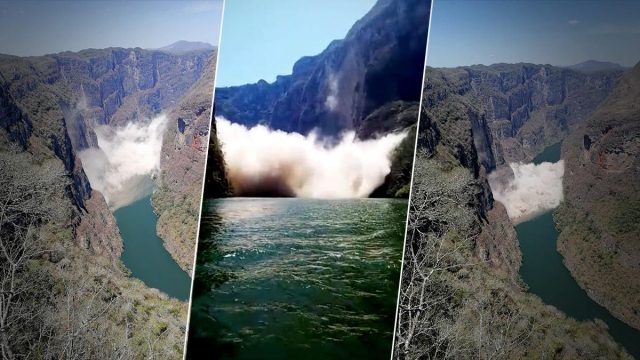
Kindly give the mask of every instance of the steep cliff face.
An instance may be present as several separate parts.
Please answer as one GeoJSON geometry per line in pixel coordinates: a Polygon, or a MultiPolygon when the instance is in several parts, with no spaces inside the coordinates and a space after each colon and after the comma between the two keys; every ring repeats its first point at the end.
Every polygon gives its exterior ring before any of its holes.
{"type": "Polygon", "coordinates": [[[419,111],[419,102],[394,101],[386,104],[377,109],[364,119],[356,130],[356,133],[362,138],[370,138],[378,134],[390,133],[398,129],[407,129],[407,135],[398,146],[393,153],[391,157],[392,162],[390,172],[385,178],[384,182],[369,197],[389,197],[408,198],[409,194],[412,168],[416,141],[417,122],[417,118],[419,111]]]}
{"type": "MultiPolygon", "coordinates": [[[[38,58],[31,60],[14,57],[4,57],[0,63],[0,72],[3,81],[1,94],[4,114],[1,121],[6,132],[4,140],[15,144],[34,155],[40,161],[53,158],[61,161],[65,170],[70,176],[71,184],[66,187],[66,196],[70,199],[73,206],[69,225],[76,237],[76,244],[85,242],[81,233],[88,228],[95,228],[98,218],[90,218],[94,215],[87,211],[87,201],[92,203],[88,206],[101,216],[112,219],[104,201],[92,201],[92,191],[79,159],[75,154],[61,103],[69,102],[72,93],[66,83],[50,84],[57,76],[46,72],[47,68],[41,66],[52,64],[44,59],[38,58]],[[77,231],[80,226],[83,230],[77,231]]],[[[83,247],[95,253],[101,254],[111,259],[114,264],[118,263],[122,247],[122,241],[115,225],[115,221],[107,220],[108,225],[104,229],[102,240],[83,247]]]]}
{"type": "Polygon", "coordinates": [[[29,120],[28,115],[23,113],[8,93],[3,83],[0,87],[0,127],[5,131],[5,136],[0,137],[3,142],[3,148],[7,146],[11,143],[16,144],[24,150],[28,146],[28,141],[32,131],[32,125],[29,120]]]}
{"type": "Polygon", "coordinates": [[[158,113],[175,105],[177,101],[200,76],[206,60],[212,50],[200,50],[177,55],[156,51],[133,49],[112,48],[97,50],[84,50],[77,53],[68,52],[40,57],[20,58],[3,55],[2,70],[4,81],[11,85],[12,96],[17,100],[27,98],[36,101],[33,97],[33,91],[38,92],[38,81],[57,90],[55,102],[63,110],[75,151],[97,146],[95,135],[91,129],[95,126],[109,124],[122,125],[130,121],[142,118],[151,118],[158,113]]]}
{"type": "Polygon", "coordinates": [[[79,226],[82,230],[76,234],[76,242],[82,247],[110,257],[114,264],[118,264],[123,245],[112,216],[109,212],[103,197],[92,190],[76,152],[91,147],[97,147],[97,138],[92,129],[98,125],[121,125],[144,118],[151,118],[161,111],[171,109],[181,96],[200,78],[207,59],[213,52],[209,49],[176,54],[138,49],[111,48],[99,50],[91,49],[76,53],[68,52],[38,57],[23,58],[5,55],[0,56],[0,78],[2,82],[0,94],[0,125],[6,133],[3,141],[17,144],[40,159],[59,158],[72,179],[72,184],[66,188],[75,209],[70,223],[75,233],[79,226]],[[100,233],[102,238],[98,241],[92,236],[100,233]]]}
{"type": "MultiPolygon", "coordinates": [[[[277,130],[307,134],[315,129],[325,136],[334,136],[346,130],[355,130],[359,138],[366,139],[385,133],[408,129],[416,124],[422,83],[431,2],[415,0],[379,0],[364,17],[357,21],[343,39],[334,41],[320,54],[301,58],[293,65],[292,75],[280,76],[272,83],[261,80],[254,84],[216,89],[215,100],[217,107],[216,115],[250,127],[261,123],[277,130]]],[[[394,170],[380,188],[372,196],[407,196],[412,160],[415,138],[413,134],[407,138],[394,158],[394,170]]]]}
{"type": "Polygon", "coordinates": [[[545,65],[521,64],[497,64],[489,66],[475,66],[450,69],[427,69],[426,87],[434,90],[434,94],[428,98],[430,104],[458,97],[465,99],[467,115],[470,121],[479,162],[489,171],[507,163],[530,160],[547,146],[563,139],[572,130],[585,121],[588,116],[610,92],[621,71],[615,70],[587,73],[545,65]]]}
{"type": "Polygon", "coordinates": [[[418,138],[418,155],[435,159],[446,168],[465,167],[472,173],[478,186],[473,208],[480,222],[471,235],[475,238],[474,252],[479,258],[500,269],[506,271],[515,285],[518,271],[521,262],[521,256],[514,230],[503,207],[495,203],[486,178],[487,173],[496,166],[490,146],[487,152],[485,146],[491,139],[491,131],[481,115],[482,111],[479,103],[463,96],[468,86],[461,77],[449,76],[443,70],[426,68],[418,138]]]}
{"type": "Polygon", "coordinates": [[[486,178],[487,174],[512,162],[529,161],[546,147],[563,139],[572,131],[579,127],[612,90],[621,71],[616,70],[587,73],[545,65],[521,64],[497,64],[489,66],[477,66],[441,69],[426,68],[422,114],[420,124],[419,146],[432,155],[436,154],[443,161],[469,168],[473,172],[482,190],[477,194],[479,216],[486,222],[477,241],[477,254],[507,271],[513,280],[517,279],[517,273],[521,263],[521,255],[513,228],[503,207],[495,204],[486,178]]]}
{"type": "MultiPolygon", "coordinates": [[[[509,144],[521,158],[529,158],[544,141],[542,134],[554,134],[560,139],[581,122],[581,106],[587,106],[589,92],[571,99],[553,89],[556,81],[543,76],[541,66],[517,65],[497,65],[488,68],[426,69],[404,262],[398,309],[394,358],[409,359],[424,357],[441,358],[489,358],[495,356],[509,358],[631,358],[611,337],[605,327],[597,322],[577,322],[526,291],[518,275],[522,260],[516,233],[504,206],[494,200],[486,177],[491,170],[501,170],[513,156],[503,150],[509,144]],[[531,67],[538,72],[525,76],[531,67]]],[[[608,81],[601,78],[585,85],[594,87],[596,101],[608,81]]]]}
{"type": "Polygon", "coordinates": [[[207,60],[201,76],[168,115],[170,122],[163,139],[161,162],[161,172],[159,178],[159,189],[152,197],[152,203],[159,216],[157,228],[158,234],[165,242],[165,246],[181,267],[190,274],[192,273],[199,213],[202,191],[206,152],[209,145],[208,143],[214,80],[215,76],[217,55],[215,51],[207,60]]]}
{"type": "Polygon", "coordinates": [[[27,58],[0,55],[0,151],[5,155],[18,151],[30,158],[33,166],[47,171],[45,164],[58,163],[67,175],[68,183],[54,194],[66,214],[60,224],[39,223],[37,245],[50,250],[44,256],[35,258],[20,272],[21,281],[29,280],[43,288],[42,294],[26,298],[36,315],[26,314],[41,327],[25,327],[16,341],[28,343],[30,349],[39,341],[45,341],[52,355],[104,358],[118,354],[123,358],[140,358],[149,351],[161,353],[168,358],[181,358],[184,340],[187,305],[147,287],[141,281],[127,277],[120,261],[123,244],[116,222],[102,195],[91,187],[76,151],[97,146],[97,138],[92,128],[97,125],[119,125],[154,115],[173,106],[179,97],[199,78],[209,51],[187,53],[179,55],[136,49],[105,49],[27,58]],[[64,340],[69,329],[81,329],[75,332],[74,342],[82,355],[72,355],[64,340]],[[100,309],[100,315],[94,315],[94,309],[100,309]],[[86,322],[91,317],[91,327],[86,322]]]}
{"type": "Polygon", "coordinates": [[[640,145],[640,64],[623,73],[612,92],[589,118],[584,126],[577,130],[563,143],[562,156],[565,161],[564,192],[565,200],[554,214],[561,232],[558,242],[558,247],[565,260],[565,264],[582,288],[586,290],[590,297],[611,311],[613,315],[634,327],[640,329],[640,280],[637,275],[640,261],[640,145]]]}
{"type": "Polygon", "coordinates": [[[220,142],[217,135],[216,123],[213,114],[215,114],[215,104],[214,102],[211,114],[211,125],[205,173],[205,182],[203,192],[203,198],[219,198],[231,196],[233,194],[233,190],[228,179],[226,162],[222,151],[220,142]]]}
{"type": "Polygon", "coordinates": [[[95,145],[94,137],[81,131],[84,123],[85,128],[107,124],[121,125],[143,118],[151,118],[160,112],[174,107],[178,100],[200,76],[206,61],[212,50],[200,50],[179,54],[170,54],[165,52],[144,50],[138,48],[132,49],[112,48],[114,49],[86,50],[76,53],[63,53],[52,56],[63,79],[70,83],[71,90],[78,96],[73,107],[76,112],[71,112],[78,120],[77,150],[82,150],[84,144],[95,145]]]}
{"type": "Polygon", "coordinates": [[[263,81],[249,85],[216,89],[217,114],[236,122],[250,126],[261,123],[280,130],[305,134],[317,127],[325,134],[334,135],[345,129],[358,129],[365,118],[387,103],[398,100],[418,102],[424,63],[430,6],[430,2],[414,0],[387,0],[379,2],[361,19],[355,24],[343,40],[335,40],[321,54],[302,58],[295,64],[291,75],[281,76],[272,84],[263,81]]]}

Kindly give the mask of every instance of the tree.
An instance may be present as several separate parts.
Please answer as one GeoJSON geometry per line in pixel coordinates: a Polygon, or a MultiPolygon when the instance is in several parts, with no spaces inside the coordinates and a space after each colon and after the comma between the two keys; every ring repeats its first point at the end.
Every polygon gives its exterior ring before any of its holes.
{"type": "Polygon", "coordinates": [[[447,169],[423,152],[416,159],[407,230],[394,353],[394,359],[503,359],[512,357],[541,325],[535,314],[525,312],[510,296],[512,291],[498,281],[492,282],[492,272],[487,270],[486,265],[473,255],[474,240],[479,231],[479,217],[475,204],[477,192],[481,190],[469,170],[459,167],[447,169]]]}
{"type": "Polygon", "coordinates": [[[33,304],[34,298],[46,277],[36,276],[28,268],[29,261],[48,252],[43,246],[41,226],[47,223],[61,223],[67,218],[69,206],[62,194],[65,187],[70,183],[60,162],[56,160],[45,161],[42,165],[34,164],[30,154],[14,151],[0,153],[0,348],[4,359],[16,359],[16,350],[27,351],[34,346],[25,333],[29,326],[36,322],[44,309],[33,304]]]}
{"type": "Polygon", "coordinates": [[[425,358],[452,358],[464,350],[456,339],[458,333],[455,326],[456,301],[456,289],[449,284],[446,278],[448,274],[469,265],[460,254],[471,247],[471,238],[460,234],[471,234],[475,219],[474,213],[468,205],[473,201],[475,188],[474,179],[466,169],[458,168],[447,173],[435,160],[429,159],[424,153],[416,157],[407,229],[405,255],[401,283],[397,330],[394,353],[395,357],[404,359],[425,358]]]}

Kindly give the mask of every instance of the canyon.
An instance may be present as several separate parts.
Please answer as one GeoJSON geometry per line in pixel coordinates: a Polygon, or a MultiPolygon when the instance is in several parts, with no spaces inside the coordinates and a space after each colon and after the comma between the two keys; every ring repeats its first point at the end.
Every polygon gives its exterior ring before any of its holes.
{"type": "MultiPolygon", "coordinates": [[[[208,132],[209,118],[217,49],[210,48],[174,53],[158,50],[110,48],[84,50],[76,53],[68,52],[35,57],[0,56],[0,151],[9,154],[17,152],[27,154],[36,167],[48,162],[59,163],[68,175],[69,183],[56,195],[68,203],[68,215],[61,224],[65,235],[44,266],[56,281],[91,273],[112,284],[125,300],[111,311],[111,321],[116,321],[119,312],[134,303],[142,304],[145,309],[133,311],[134,337],[155,336],[167,338],[156,345],[168,357],[181,357],[188,306],[154,289],[146,288],[139,280],[131,278],[120,260],[124,245],[109,203],[101,193],[92,187],[79,154],[99,147],[97,129],[106,128],[116,131],[132,124],[146,124],[153,119],[165,114],[167,125],[162,136],[160,171],[153,175],[159,189],[152,201],[159,219],[157,231],[164,241],[166,248],[184,271],[191,272],[208,132]],[[165,224],[175,217],[182,219],[182,227],[172,227],[165,224]],[[178,164],[188,166],[178,170],[178,164]]],[[[133,352],[118,331],[105,330],[104,341],[111,337],[120,339],[115,342],[133,352]]]]}
{"type": "MultiPolygon", "coordinates": [[[[415,175],[448,178],[455,183],[458,169],[467,169],[473,180],[466,200],[458,199],[459,212],[467,211],[475,218],[472,225],[458,228],[455,236],[470,240],[469,251],[457,250],[454,263],[480,263],[442,276],[442,292],[458,289],[457,302],[448,309],[435,309],[444,313],[458,310],[459,324],[464,328],[476,328],[474,310],[466,305],[480,302],[489,312],[493,308],[516,313],[534,323],[542,321],[545,325],[530,331],[527,340],[511,345],[508,358],[537,354],[552,354],[556,358],[572,358],[576,356],[599,356],[627,357],[625,350],[613,341],[604,327],[595,322],[579,322],[566,316],[528,292],[518,273],[523,261],[516,232],[503,204],[495,200],[488,179],[489,174],[500,173],[503,182],[514,176],[508,164],[530,161],[548,147],[563,140],[563,154],[582,153],[583,163],[588,156],[576,149],[589,144],[582,130],[622,88],[629,92],[630,85],[621,85],[628,73],[619,68],[587,71],[543,65],[521,63],[511,64],[477,65],[453,68],[426,68],[420,121],[415,175]],[[590,337],[590,343],[579,340],[581,336],[590,337]]],[[[573,275],[583,288],[586,280],[593,289],[592,280],[597,284],[617,284],[614,273],[609,273],[607,280],[594,280],[602,275],[586,269],[594,266],[581,250],[580,237],[574,237],[569,247],[561,232],[558,247],[573,275]]],[[[569,199],[576,196],[582,204],[593,204],[574,183],[583,181],[576,168],[586,169],[572,158],[566,155],[567,179],[563,188],[569,199]]],[[[398,341],[403,346],[395,349],[400,358],[423,345],[409,346],[407,341],[440,341],[411,339],[411,331],[401,326],[398,341]]],[[[565,201],[555,213],[559,228],[569,226],[572,236],[584,223],[558,219],[575,210],[563,210],[565,201]]],[[[612,164],[625,164],[628,173],[634,158],[627,155],[611,160],[612,164]]],[[[417,251],[416,247],[423,246],[408,233],[407,251],[417,251]]],[[[613,302],[599,301],[596,292],[587,290],[590,297],[611,310],[613,302]]],[[[501,341],[488,331],[484,336],[486,342],[501,341]]],[[[411,192],[439,185],[423,183],[411,192]]],[[[625,142],[625,149],[634,149],[633,140],[625,142]]],[[[634,320],[628,316],[618,317],[631,325],[634,320]]],[[[464,332],[457,335],[445,335],[459,340],[464,338],[464,332]]],[[[487,318],[499,328],[502,320],[487,318]]],[[[405,264],[405,271],[413,271],[413,264],[405,264]]],[[[590,250],[596,258],[599,250],[590,250]]],[[[628,117],[626,127],[634,122],[628,117]]],[[[406,291],[412,286],[405,282],[406,291]]],[[[618,300],[618,307],[626,302],[618,300]]]]}
{"type": "Polygon", "coordinates": [[[415,128],[419,105],[429,21],[430,3],[416,0],[382,0],[377,2],[370,11],[355,23],[343,39],[334,40],[319,55],[302,57],[293,65],[291,74],[278,76],[272,84],[262,80],[253,84],[217,88],[215,94],[216,116],[250,128],[260,124],[275,130],[306,135],[316,130],[321,138],[334,138],[346,131],[355,131],[357,139],[364,140],[380,137],[385,134],[406,131],[409,135],[403,141],[394,155],[391,171],[384,184],[374,191],[373,197],[408,197],[408,193],[415,142],[415,128]]]}
{"type": "Polygon", "coordinates": [[[637,103],[640,93],[640,63],[621,75],[614,89],[578,130],[573,132],[563,143],[562,155],[567,165],[564,186],[565,200],[554,214],[559,229],[558,250],[563,255],[566,265],[578,283],[595,301],[609,310],[613,315],[636,329],[640,329],[640,282],[637,276],[640,254],[638,243],[640,239],[640,180],[640,110],[637,103]]]}

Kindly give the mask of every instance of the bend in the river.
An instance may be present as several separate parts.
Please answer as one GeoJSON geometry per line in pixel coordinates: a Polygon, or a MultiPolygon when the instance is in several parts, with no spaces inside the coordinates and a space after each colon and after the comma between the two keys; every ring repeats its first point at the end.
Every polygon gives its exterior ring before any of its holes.
{"type": "MultiPolygon", "coordinates": [[[[633,357],[640,359],[640,332],[612,316],[607,309],[594,302],[577,283],[563,263],[563,258],[557,250],[557,240],[559,235],[553,216],[553,212],[550,211],[531,220],[521,223],[515,227],[523,256],[523,263],[519,272],[521,277],[529,287],[529,291],[538,296],[546,303],[555,307],[569,316],[581,321],[599,319],[607,324],[610,335],[618,342],[624,346],[633,357]]],[[[561,143],[558,143],[547,148],[532,161],[536,164],[544,162],[556,162],[560,160],[561,143]]]]}

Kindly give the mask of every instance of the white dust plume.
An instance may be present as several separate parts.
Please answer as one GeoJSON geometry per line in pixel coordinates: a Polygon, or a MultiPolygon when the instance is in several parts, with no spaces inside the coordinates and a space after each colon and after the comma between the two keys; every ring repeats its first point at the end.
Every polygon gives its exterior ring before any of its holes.
{"type": "Polygon", "coordinates": [[[335,75],[331,74],[329,77],[329,93],[325,101],[325,105],[328,109],[332,111],[335,110],[335,109],[338,104],[338,81],[335,75]]]}
{"type": "Polygon", "coordinates": [[[167,123],[166,115],[161,115],[149,122],[130,123],[123,127],[115,129],[108,126],[101,126],[93,129],[97,136],[99,148],[86,149],[78,153],[84,169],[92,188],[101,192],[112,210],[125,206],[151,193],[153,186],[152,175],[159,171],[162,140],[167,123]]]}
{"type": "Polygon", "coordinates": [[[315,133],[306,136],[273,130],[261,125],[249,128],[216,116],[217,132],[228,169],[228,177],[237,196],[281,196],[315,198],[350,198],[367,197],[378,187],[383,184],[386,176],[390,172],[392,152],[406,136],[406,132],[385,135],[381,138],[361,141],[357,139],[354,132],[349,132],[342,135],[338,143],[332,146],[319,140],[315,133]]]}
{"type": "Polygon", "coordinates": [[[513,163],[509,165],[513,173],[509,179],[505,179],[499,170],[488,175],[488,181],[495,199],[504,205],[511,220],[515,224],[528,220],[557,207],[563,199],[563,189],[562,184],[564,172],[564,159],[555,163],[545,162],[537,165],[533,164],[513,163]]]}

